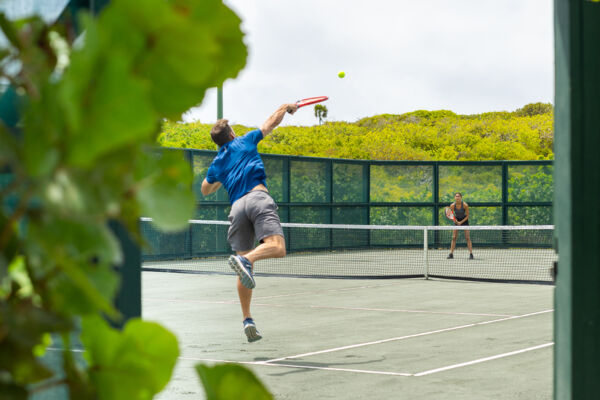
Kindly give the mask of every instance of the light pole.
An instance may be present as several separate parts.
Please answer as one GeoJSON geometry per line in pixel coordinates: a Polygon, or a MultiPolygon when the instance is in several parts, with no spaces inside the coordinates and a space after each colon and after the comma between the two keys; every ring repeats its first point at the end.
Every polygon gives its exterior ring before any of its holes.
{"type": "Polygon", "coordinates": [[[223,87],[222,85],[217,88],[217,119],[222,119],[223,117],[223,87]]]}

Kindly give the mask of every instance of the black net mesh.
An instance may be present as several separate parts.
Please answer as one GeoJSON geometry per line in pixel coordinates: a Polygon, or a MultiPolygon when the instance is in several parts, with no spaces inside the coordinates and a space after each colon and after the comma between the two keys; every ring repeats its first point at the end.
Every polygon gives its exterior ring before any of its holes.
{"type": "MultiPolygon", "coordinates": [[[[552,245],[553,226],[477,226],[463,227],[457,230],[452,227],[429,226],[324,225],[314,224],[283,223],[288,255],[284,258],[258,261],[255,267],[255,274],[319,277],[358,278],[435,277],[443,278],[536,283],[552,283],[550,269],[556,258],[552,245]],[[452,259],[447,259],[453,234],[457,234],[456,247],[452,259]],[[467,245],[467,235],[472,243],[474,256],[471,260],[467,245]]],[[[146,244],[144,255],[144,268],[151,270],[210,273],[229,273],[227,258],[232,252],[226,239],[228,223],[219,221],[191,221],[188,227],[179,233],[163,234],[154,229],[150,221],[144,220],[141,225],[146,244]]]]}

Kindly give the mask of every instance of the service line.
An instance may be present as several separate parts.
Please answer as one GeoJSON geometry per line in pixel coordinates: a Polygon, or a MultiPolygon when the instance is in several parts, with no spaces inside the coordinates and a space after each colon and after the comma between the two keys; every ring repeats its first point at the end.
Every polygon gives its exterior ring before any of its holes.
{"type": "Polygon", "coordinates": [[[425,371],[419,373],[415,373],[413,376],[419,377],[449,370],[476,364],[497,359],[502,358],[535,350],[548,347],[554,345],[554,342],[550,342],[544,344],[523,349],[510,352],[488,357],[470,361],[425,371]]]}

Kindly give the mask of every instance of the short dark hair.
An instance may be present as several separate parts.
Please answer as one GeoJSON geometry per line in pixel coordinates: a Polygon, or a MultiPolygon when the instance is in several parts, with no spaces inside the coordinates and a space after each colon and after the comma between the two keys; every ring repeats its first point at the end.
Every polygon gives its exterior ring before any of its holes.
{"type": "Polygon", "coordinates": [[[210,134],[211,132],[211,137],[214,142],[220,147],[232,140],[230,135],[233,129],[228,125],[228,119],[219,119],[212,128],[210,134]]]}
{"type": "Polygon", "coordinates": [[[457,194],[461,196],[462,199],[463,196],[461,192],[455,192],[455,196],[457,194]]]}

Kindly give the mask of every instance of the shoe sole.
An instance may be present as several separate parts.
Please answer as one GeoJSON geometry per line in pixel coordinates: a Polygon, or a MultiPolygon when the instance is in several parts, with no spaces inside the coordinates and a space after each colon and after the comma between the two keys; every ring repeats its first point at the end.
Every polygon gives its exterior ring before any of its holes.
{"type": "Polygon", "coordinates": [[[243,329],[247,337],[248,342],[255,342],[261,339],[262,339],[262,337],[259,333],[254,325],[250,325],[243,329]]]}
{"type": "Polygon", "coordinates": [[[229,258],[229,264],[232,269],[238,276],[243,286],[249,289],[255,288],[255,282],[253,277],[246,270],[241,263],[234,255],[229,258]]]}

